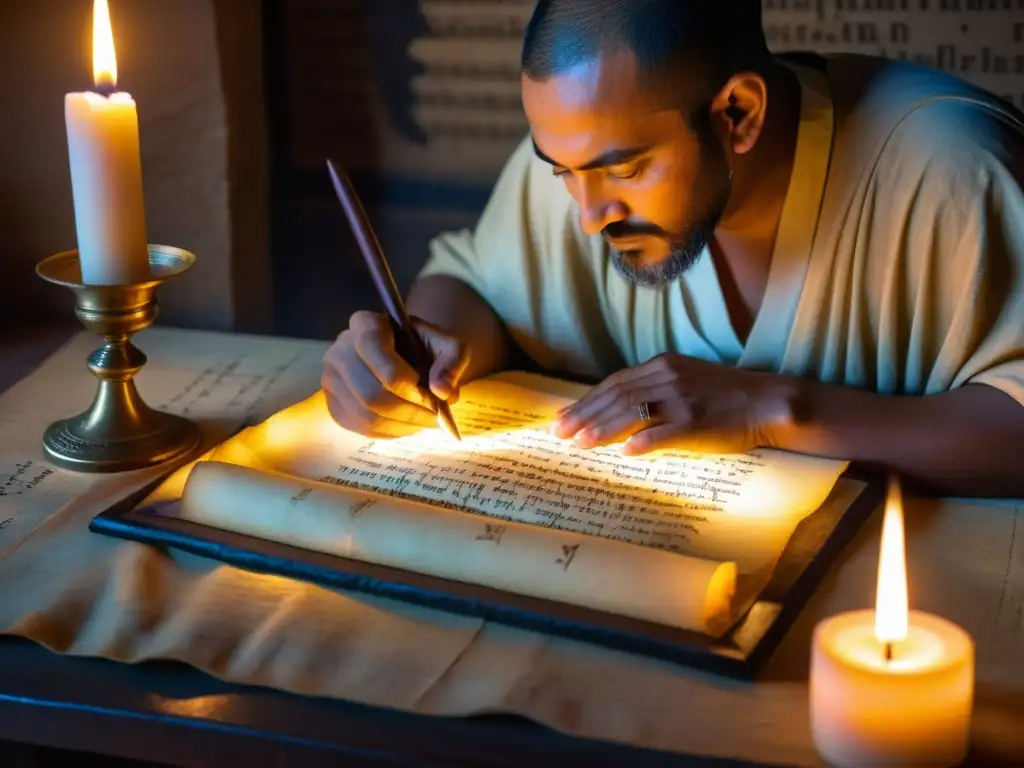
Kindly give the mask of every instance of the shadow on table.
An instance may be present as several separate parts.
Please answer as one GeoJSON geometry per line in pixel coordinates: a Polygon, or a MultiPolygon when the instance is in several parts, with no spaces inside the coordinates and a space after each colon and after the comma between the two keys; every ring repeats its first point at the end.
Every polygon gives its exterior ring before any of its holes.
{"type": "Polygon", "coordinates": [[[7,741],[0,741],[0,765],[18,768],[172,768],[168,764],[119,758],[88,752],[65,750],[7,741]]]}
{"type": "Polygon", "coordinates": [[[297,695],[266,688],[228,684],[182,663],[158,661],[129,664],[55,654],[30,641],[0,635],[0,739],[191,767],[313,765],[415,764],[518,767],[523,765],[654,766],[733,766],[745,764],[721,759],[695,758],[570,736],[515,716],[447,717],[420,715],[333,699],[297,695]]]}

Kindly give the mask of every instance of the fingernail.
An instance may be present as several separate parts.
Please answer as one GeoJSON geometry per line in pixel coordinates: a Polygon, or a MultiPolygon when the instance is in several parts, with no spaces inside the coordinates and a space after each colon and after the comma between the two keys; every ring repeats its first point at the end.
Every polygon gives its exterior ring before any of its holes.
{"type": "Polygon", "coordinates": [[[551,433],[562,438],[567,438],[573,434],[573,430],[568,427],[572,426],[569,421],[561,418],[558,418],[552,422],[550,429],[551,433]]]}
{"type": "Polygon", "coordinates": [[[596,430],[590,429],[585,429],[576,433],[573,439],[579,447],[588,448],[592,446],[598,435],[596,430]]]}
{"type": "Polygon", "coordinates": [[[621,448],[621,454],[625,456],[632,456],[643,455],[644,451],[642,447],[642,442],[634,436],[626,439],[621,448]]]}
{"type": "Polygon", "coordinates": [[[449,398],[456,389],[456,384],[450,372],[445,372],[437,377],[434,388],[437,393],[445,399],[449,398]]]}

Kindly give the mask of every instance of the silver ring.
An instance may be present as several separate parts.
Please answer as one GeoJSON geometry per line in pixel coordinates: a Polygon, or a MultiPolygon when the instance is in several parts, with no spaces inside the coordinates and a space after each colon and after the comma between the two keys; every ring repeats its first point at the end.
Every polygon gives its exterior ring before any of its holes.
{"type": "Polygon", "coordinates": [[[639,416],[640,420],[645,422],[650,420],[650,411],[649,404],[645,402],[641,402],[637,407],[639,412],[639,416]]]}

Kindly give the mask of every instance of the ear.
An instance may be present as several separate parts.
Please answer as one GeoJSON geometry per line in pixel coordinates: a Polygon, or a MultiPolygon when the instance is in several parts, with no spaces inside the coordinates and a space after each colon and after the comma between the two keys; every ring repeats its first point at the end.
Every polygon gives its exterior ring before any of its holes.
{"type": "Polygon", "coordinates": [[[765,80],[757,73],[745,72],[733,76],[714,97],[711,107],[712,118],[725,141],[730,144],[735,154],[743,154],[750,151],[756,143],[765,121],[767,104],[767,88],[765,80]]]}

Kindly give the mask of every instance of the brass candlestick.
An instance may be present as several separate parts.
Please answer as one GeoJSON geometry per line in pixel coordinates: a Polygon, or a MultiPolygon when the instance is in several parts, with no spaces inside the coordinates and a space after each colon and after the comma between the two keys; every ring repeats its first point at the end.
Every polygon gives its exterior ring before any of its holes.
{"type": "Polygon", "coordinates": [[[78,250],[70,250],[52,255],[37,264],[36,273],[46,281],[69,288],[76,294],[75,314],[86,328],[102,336],[105,342],[88,357],[88,367],[99,380],[92,405],[81,414],[54,422],[46,430],[43,440],[44,451],[49,460],[63,468],[84,472],[114,472],[142,468],[185,457],[200,444],[201,434],[197,426],[187,419],[153,409],[146,404],[137,391],[134,378],[147,362],[146,355],[129,341],[133,334],[151,325],[157,315],[156,289],[164,282],[185,272],[195,264],[193,253],[167,246],[149,245],[150,280],[143,282],[119,285],[87,285],[82,283],[78,250]]]}

